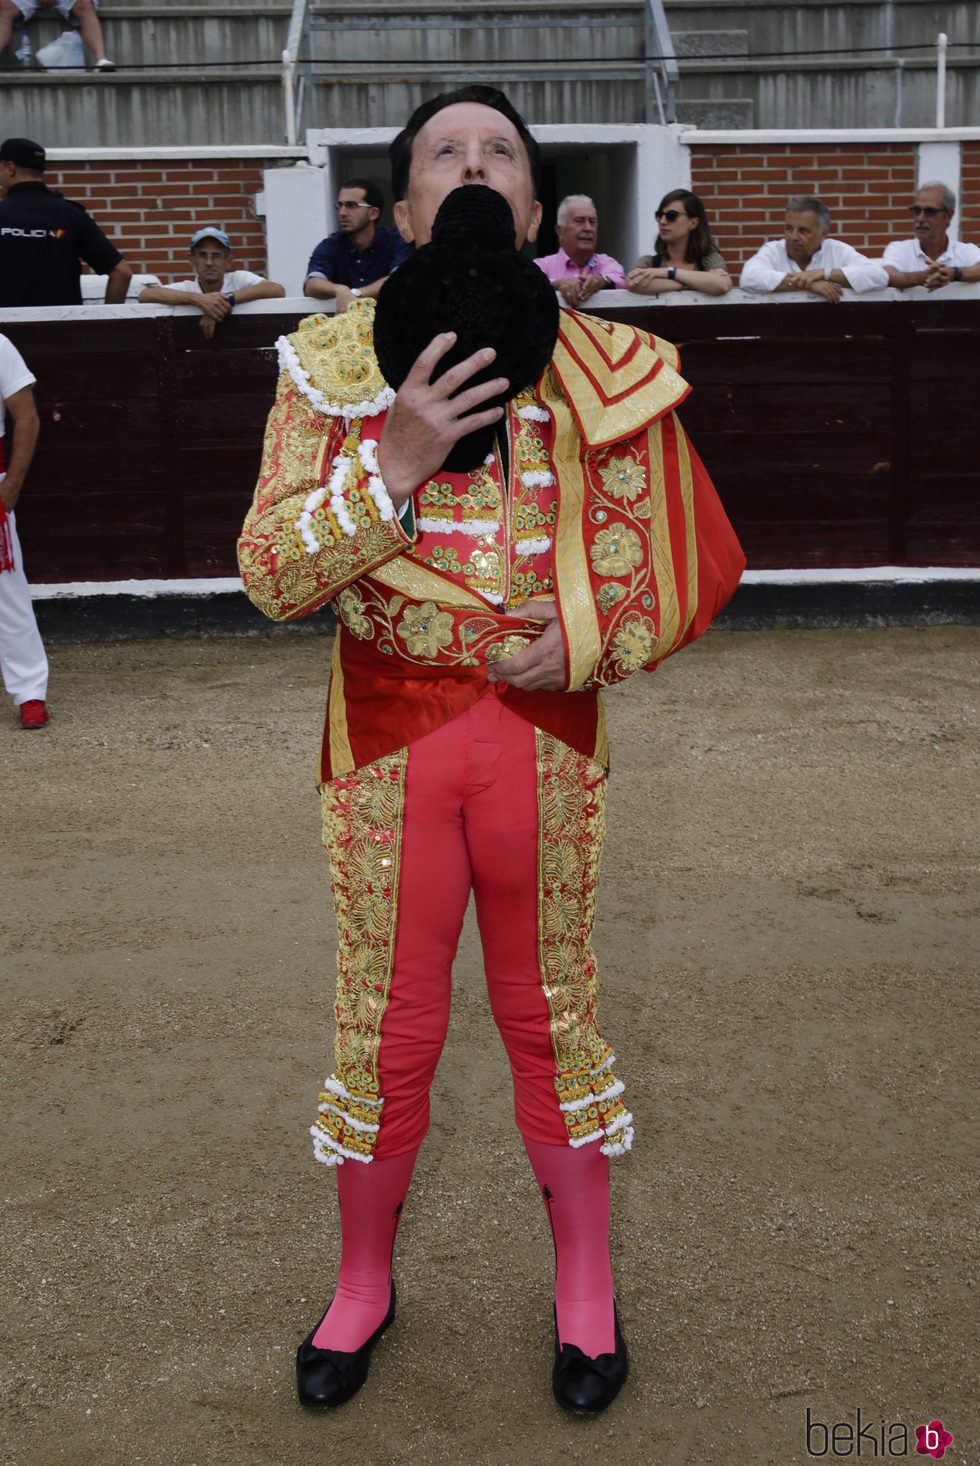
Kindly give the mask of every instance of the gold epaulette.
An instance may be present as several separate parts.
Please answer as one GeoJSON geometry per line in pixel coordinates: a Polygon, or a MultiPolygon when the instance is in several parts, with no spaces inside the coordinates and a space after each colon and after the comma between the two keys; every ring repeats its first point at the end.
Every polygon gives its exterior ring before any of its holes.
{"type": "Polygon", "coordinates": [[[690,389],[678,373],[679,355],[673,345],[633,326],[563,309],[550,371],[572,410],[585,443],[592,449],[624,440],[678,406],[690,389]]]}
{"type": "Polygon", "coordinates": [[[373,337],[374,300],[358,298],[345,312],[335,315],[318,313],[304,318],[296,330],[278,341],[280,365],[290,376],[296,386],[319,412],[348,419],[375,415],[391,405],[394,394],[382,375],[374,352],[373,337]]]}

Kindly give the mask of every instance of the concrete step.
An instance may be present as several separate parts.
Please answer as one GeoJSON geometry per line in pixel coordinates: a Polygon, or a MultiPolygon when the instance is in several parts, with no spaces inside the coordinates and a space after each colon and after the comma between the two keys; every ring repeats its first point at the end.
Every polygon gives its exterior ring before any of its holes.
{"type": "Polygon", "coordinates": [[[754,99],[741,97],[695,98],[679,97],[677,104],[677,121],[703,129],[718,130],[730,130],[756,127],[754,99]]]}
{"type": "Polygon", "coordinates": [[[233,68],[206,70],[188,69],[175,75],[139,73],[137,81],[122,71],[109,74],[81,73],[61,76],[8,73],[3,78],[5,135],[37,137],[49,148],[164,145],[280,143],[286,140],[282,85],[278,70],[246,75],[233,68]]]}
{"type": "Polygon", "coordinates": [[[688,58],[709,57],[735,57],[748,55],[749,45],[748,32],[743,30],[691,30],[672,33],[675,51],[680,62],[688,58]]]}
{"type": "MultiPolygon", "coordinates": [[[[720,61],[690,60],[682,64],[678,98],[678,119],[702,126],[745,125],[766,128],[933,126],[936,120],[936,72],[932,60],[852,57],[836,59],[833,69],[813,57],[794,63],[749,58],[720,61]],[[706,120],[711,111],[734,115],[734,110],[749,110],[744,104],[751,104],[752,123],[724,123],[706,120]]],[[[948,65],[946,91],[946,126],[973,126],[980,113],[980,53],[960,53],[948,65]]]]}
{"type": "MultiPolygon", "coordinates": [[[[101,12],[107,52],[118,67],[209,65],[246,65],[255,61],[278,62],[285,44],[289,18],[289,6],[262,6],[257,4],[193,6],[182,4],[163,6],[158,3],[152,7],[120,6],[101,12]]],[[[39,12],[27,28],[33,51],[45,45],[65,28],[55,12],[39,12]]],[[[0,60],[4,72],[16,68],[17,29],[14,44],[0,60]]]]}
{"type": "Polygon", "coordinates": [[[748,32],[750,53],[758,55],[771,52],[798,53],[824,47],[847,55],[865,47],[932,46],[939,31],[944,31],[952,42],[980,46],[980,7],[975,0],[954,0],[941,4],[931,0],[840,0],[826,5],[820,0],[799,0],[791,6],[776,5],[764,0],[665,0],[665,10],[672,33],[729,29],[734,25],[748,32]]]}

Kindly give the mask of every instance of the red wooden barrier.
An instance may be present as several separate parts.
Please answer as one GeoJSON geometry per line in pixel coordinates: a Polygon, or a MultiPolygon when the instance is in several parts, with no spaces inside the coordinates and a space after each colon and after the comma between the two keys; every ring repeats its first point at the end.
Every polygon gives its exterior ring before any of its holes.
{"type": "MultiPolygon", "coordinates": [[[[976,447],[980,350],[980,299],[872,304],[705,305],[683,309],[639,307],[597,312],[676,336],[685,375],[695,388],[681,413],[743,540],[751,568],[980,564],[980,469],[976,447]]],[[[43,433],[18,519],[31,579],[41,582],[234,575],[234,544],[255,483],[264,424],[277,372],[275,339],[299,318],[287,313],[235,315],[208,344],[191,316],[0,322],[36,374],[43,433]]]]}

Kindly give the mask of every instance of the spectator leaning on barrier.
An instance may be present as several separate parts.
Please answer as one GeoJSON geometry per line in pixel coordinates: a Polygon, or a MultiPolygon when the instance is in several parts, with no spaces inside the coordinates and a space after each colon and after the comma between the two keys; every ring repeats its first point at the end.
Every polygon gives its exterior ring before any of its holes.
{"type": "Polygon", "coordinates": [[[833,303],[841,301],[844,285],[859,293],[885,288],[890,283],[883,264],[870,260],[845,242],[827,237],[831,224],[830,211],[820,200],[811,196],[802,196],[788,202],[784,240],[769,241],[745,263],[740,278],[741,289],[763,292],[806,291],[833,303]]]}
{"type": "Polygon", "coordinates": [[[653,254],[640,257],[627,276],[627,288],[637,293],[650,295],[675,292],[686,288],[713,295],[723,295],[732,288],[732,281],[721,255],[711,235],[704,204],[696,194],[686,189],[675,189],[664,196],[656,212],[658,235],[653,254]]]}
{"type": "Polygon", "coordinates": [[[15,523],[14,510],[34,454],[40,427],[32,389],[36,379],[8,338],[0,335],[0,665],[4,686],[18,708],[21,728],[39,729],[49,721],[46,705],[48,664],[36,622],[15,523]],[[13,448],[6,454],[5,419],[8,412],[14,424],[13,448]]]}
{"type": "Polygon", "coordinates": [[[912,239],[891,242],[886,246],[883,261],[891,285],[900,290],[920,285],[931,291],[951,283],[980,281],[980,246],[959,241],[949,241],[948,228],[956,209],[956,195],[942,182],[925,183],[918,191],[915,203],[909,206],[913,221],[914,235],[912,239]]]}
{"type": "Polygon", "coordinates": [[[368,179],[353,178],[340,188],[336,205],[340,228],[316,246],[309,262],[303,294],[316,299],[334,299],[337,314],[345,311],[353,298],[375,298],[388,277],[408,256],[409,250],[397,229],[378,225],[385,201],[377,184],[368,179]]]}
{"type": "Polygon", "coordinates": [[[4,51],[11,41],[14,20],[22,17],[25,22],[30,20],[38,10],[56,10],[66,22],[71,18],[77,21],[82,39],[92,53],[96,72],[109,72],[115,69],[114,65],[106,56],[102,27],[97,14],[98,0],[0,0],[0,54],[4,51]]]}
{"type": "Polygon", "coordinates": [[[8,138],[0,146],[0,307],[69,305],[82,303],[80,258],[97,274],[108,274],[104,302],[111,305],[125,300],[132,270],[87,212],[80,206],[48,188],[42,180],[47,160],[44,148],[30,139],[8,138]]]}
{"type": "Polygon", "coordinates": [[[560,246],[556,253],[537,257],[535,261],[555,287],[567,306],[579,307],[600,289],[625,288],[625,275],[622,265],[610,256],[595,252],[598,229],[597,211],[592,200],[585,195],[568,195],[560,204],[557,212],[556,231],[560,246]]]}
{"type": "Polygon", "coordinates": [[[190,242],[190,255],[195,278],[175,282],[169,286],[149,286],[140,291],[139,302],[194,306],[202,312],[200,326],[205,335],[210,338],[216,327],[230,315],[236,305],[259,299],[284,297],[284,287],[257,274],[246,270],[228,270],[231,253],[231,243],[228,234],[217,226],[204,226],[193,235],[190,242]]]}

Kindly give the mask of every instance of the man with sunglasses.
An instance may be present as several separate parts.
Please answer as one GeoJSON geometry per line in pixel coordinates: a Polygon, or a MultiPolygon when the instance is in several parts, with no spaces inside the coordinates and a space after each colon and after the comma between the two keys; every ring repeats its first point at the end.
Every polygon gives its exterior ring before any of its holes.
{"type": "Polygon", "coordinates": [[[888,243],[883,259],[891,285],[900,290],[920,285],[932,291],[951,283],[980,281],[980,246],[949,239],[948,229],[956,208],[956,195],[942,182],[929,182],[920,188],[909,210],[913,220],[914,238],[888,243]]]}
{"type": "Polygon", "coordinates": [[[353,178],[340,188],[336,204],[339,228],[316,247],[310,260],[303,294],[321,300],[334,299],[336,313],[344,313],[352,299],[375,298],[389,275],[408,256],[408,249],[397,229],[378,225],[385,201],[377,184],[365,178],[353,178]]]}

